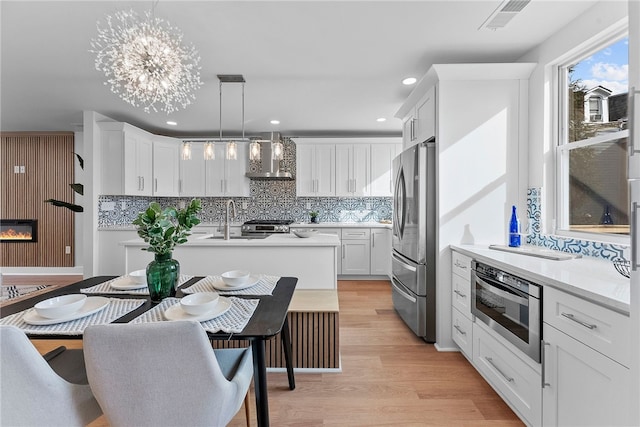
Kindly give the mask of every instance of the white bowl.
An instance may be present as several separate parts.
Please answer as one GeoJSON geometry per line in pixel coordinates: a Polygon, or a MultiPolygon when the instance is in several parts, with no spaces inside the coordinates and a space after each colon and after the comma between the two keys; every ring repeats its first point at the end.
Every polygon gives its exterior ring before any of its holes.
{"type": "Polygon", "coordinates": [[[183,311],[192,315],[200,315],[211,311],[218,304],[219,295],[214,292],[197,292],[183,297],[180,301],[180,305],[183,311]]]}
{"type": "Polygon", "coordinates": [[[292,232],[298,237],[303,238],[307,238],[315,235],[319,232],[315,229],[296,229],[292,232]]]}
{"type": "Polygon", "coordinates": [[[242,270],[233,270],[222,273],[221,277],[225,284],[229,286],[238,286],[242,285],[248,281],[250,277],[250,272],[242,270]]]}
{"type": "Polygon", "coordinates": [[[64,317],[72,314],[80,310],[85,303],[87,295],[83,294],[69,294],[48,299],[37,303],[34,307],[38,315],[47,318],[54,319],[64,317]]]}
{"type": "Polygon", "coordinates": [[[130,276],[131,280],[137,283],[145,283],[146,285],[146,270],[142,269],[143,270],[137,270],[130,273],[129,274],[129,278],[130,276]]]}

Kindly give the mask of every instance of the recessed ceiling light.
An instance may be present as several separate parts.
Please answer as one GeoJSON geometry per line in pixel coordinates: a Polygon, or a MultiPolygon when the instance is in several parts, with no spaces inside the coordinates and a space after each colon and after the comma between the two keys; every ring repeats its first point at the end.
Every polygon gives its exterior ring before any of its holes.
{"type": "Polygon", "coordinates": [[[410,77],[403,79],[402,82],[405,85],[412,85],[416,83],[417,79],[414,77],[410,77]]]}
{"type": "Polygon", "coordinates": [[[278,120],[271,120],[270,123],[274,125],[280,124],[280,121],[278,120]]]}
{"type": "Polygon", "coordinates": [[[177,124],[177,122],[173,121],[167,121],[166,123],[167,125],[176,126],[177,124]]]}
{"type": "Polygon", "coordinates": [[[378,122],[385,122],[386,120],[386,118],[382,117],[378,118],[375,120],[378,122]]]}

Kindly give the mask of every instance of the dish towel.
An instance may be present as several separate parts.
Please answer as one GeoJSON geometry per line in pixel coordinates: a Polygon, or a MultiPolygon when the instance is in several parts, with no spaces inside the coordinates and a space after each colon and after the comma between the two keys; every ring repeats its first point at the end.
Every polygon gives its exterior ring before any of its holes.
{"type": "MultiPolygon", "coordinates": [[[[227,333],[240,333],[248,323],[259,303],[259,299],[246,299],[230,297],[231,307],[226,313],[212,319],[200,323],[207,332],[215,333],[221,331],[227,333]]],[[[180,299],[176,298],[166,298],[162,302],[152,309],[134,319],[129,323],[148,323],[166,321],[163,314],[168,309],[172,306],[179,303],[180,299]]]]}
{"type": "Polygon", "coordinates": [[[82,335],[85,328],[91,325],[106,324],[110,323],[119,318],[136,309],[146,302],[142,299],[131,299],[109,298],[109,304],[103,309],[98,312],[78,319],[51,325],[31,325],[23,321],[23,317],[26,312],[33,309],[25,310],[6,317],[0,320],[0,324],[16,326],[28,334],[35,335],[82,335]]]}
{"type": "Polygon", "coordinates": [[[281,278],[277,276],[261,275],[257,275],[259,279],[258,283],[248,288],[237,290],[218,289],[215,285],[219,284],[224,286],[221,276],[207,276],[187,288],[182,290],[183,293],[188,294],[199,292],[216,292],[221,295],[272,295],[273,290],[280,279],[281,278]]]}
{"type": "MultiPolygon", "coordinates": [[[[111,284],[117,281],[125,279],[128,276],[121,276],[114,279],[99,284],[88,288],[81,289],[80,292],[87,294],[98,294],[143,295],[149,295],[149,291],[146,286],[138,289],[126,290],[120,290],[112,288],[111,284]]],[[[181,286],[188,281],[194,277],[190,275],[180,275],[179,282],[179,286],[181,286]]]]}

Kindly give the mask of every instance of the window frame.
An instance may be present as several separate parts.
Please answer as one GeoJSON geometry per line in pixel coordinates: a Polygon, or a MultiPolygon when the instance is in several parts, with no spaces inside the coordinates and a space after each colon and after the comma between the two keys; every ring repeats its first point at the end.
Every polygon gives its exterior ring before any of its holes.
{"type": "Polygon", "coordinates": [[[561,237],[615,244],[629,245],[630,241],[629,235],[589,232],[569,230],[569,154],[572,150],[605,142],[629,137],[628,129],[605,135],[600,135],[580,141],[568,142],[569,122],[568,71],[570,65],[575,64],[606,47],[619,41],[629,36],[628,25],[605,34],[602,34],[574,49],[554,62],[552,66],[555,93],[552,111],[552,122],[555,128],[554,137],[555,176],[553,218],[551,234],[561,237]]]}

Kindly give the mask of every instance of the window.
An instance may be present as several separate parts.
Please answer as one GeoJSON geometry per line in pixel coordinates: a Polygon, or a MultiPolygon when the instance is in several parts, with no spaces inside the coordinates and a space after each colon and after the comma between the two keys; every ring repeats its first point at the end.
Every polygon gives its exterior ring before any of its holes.
{"type": "Polygon", "coordinates": [[[627,176],[627,146],[628,134],[627,125],[628,63],[628,36],[594,50],[586,51],[559,67],[560,112],[558,150],[557,226],[556,233],[591,239],[607,240],[606,235],[629,235],[629,208],[627,176]]]}

